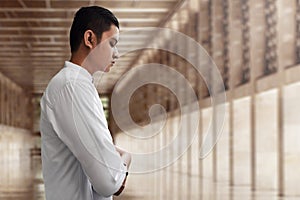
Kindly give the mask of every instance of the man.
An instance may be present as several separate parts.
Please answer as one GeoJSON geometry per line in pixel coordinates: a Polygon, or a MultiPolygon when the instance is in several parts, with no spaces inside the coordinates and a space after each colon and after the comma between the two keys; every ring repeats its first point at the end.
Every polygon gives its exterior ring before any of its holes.
{"type": "Polygon", "coordinates": [[[109,132],[102,105],[95,87],[92,82],[93,81],[92,74],[98,71],[108,72],[115,62],[115,60],[118,56],[116,45],[118,41],[119,29],[119,23],[115,16],[108,10],[101,7],[94,6],[90,7],[83,7],[76,14],[70,32],[71,60],[65,62],[65,66],[53,77],[45,91],[41,100],[41,120],[40,124],[42,139],[42,164],[45,187],[46,200],[103,200],[112,199],[112,195],[119,195],[123,190],[131,160],[130,154],[114,146],[109,132]]]}

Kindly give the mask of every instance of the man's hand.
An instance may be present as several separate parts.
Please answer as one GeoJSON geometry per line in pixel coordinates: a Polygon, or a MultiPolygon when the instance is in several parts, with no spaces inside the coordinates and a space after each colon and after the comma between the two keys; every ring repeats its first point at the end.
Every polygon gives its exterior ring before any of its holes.
{"type": "Polygon", "coordinates": [[[115,145],[116,150],[120,155],[123,161],[127,168],[128,169],[131,163],[131,154],[120,148],[116,146],[115,145]]]}

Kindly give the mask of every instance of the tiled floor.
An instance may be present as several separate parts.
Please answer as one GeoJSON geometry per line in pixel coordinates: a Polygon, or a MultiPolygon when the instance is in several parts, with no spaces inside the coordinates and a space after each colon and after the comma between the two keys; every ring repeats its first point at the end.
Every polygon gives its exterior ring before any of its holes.
{"type": "MultiPolygon", "coordinates": [[[[230,187],[225,183],[215,183],[208,179],[204,178],[201,179],[197,176],[180,173],[171,166],[165,170],[153,173],[138,175],[133,174],[129,176],[125,191],[120,197],[116,197],[115,200],[183,200],[187,199],[198,200],[295,200],[300,199],[300,197],[278,197],[275,192],[269,191],[263,191],[251,192],[249,187],[245,186],[240,186],[230,187]]],[[[13,135],[5,136],[1,132],[0,137],[0,200],[44,200],[44,188],[41,173],[41,165],[40,156],[30,156],[30,148],[32,148],[32,138],[18,134],[14,136],[13,135]]]]}

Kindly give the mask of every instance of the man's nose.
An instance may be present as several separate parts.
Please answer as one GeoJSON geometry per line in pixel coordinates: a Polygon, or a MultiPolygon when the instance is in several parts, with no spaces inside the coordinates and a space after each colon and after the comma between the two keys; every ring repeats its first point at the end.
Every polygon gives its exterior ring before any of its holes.
{"type": "Polygon", "coordinates": [[[113,59],[118,59],[119,57],[119,53],[116,47],[114,47],[113,55],[113,59]]]}

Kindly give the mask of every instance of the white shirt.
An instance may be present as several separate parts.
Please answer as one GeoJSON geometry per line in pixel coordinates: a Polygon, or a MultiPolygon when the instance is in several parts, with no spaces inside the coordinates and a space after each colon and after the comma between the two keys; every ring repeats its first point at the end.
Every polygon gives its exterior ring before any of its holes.
{"type": "Polygon", "coordinates": [[[92,82],[92,77],[87,70],[66,60],[65,66],[50,82],[41,99],[41,117],[40,126],[42,138],[42,166],[46,197],[47,200],[108,200],[112,199],[112,195],[119,190],[125,178],[126,168],[123,163],[119,154],[115,149],[107,124],[103,110],[102,104],[95,87],[92,82]]]}

